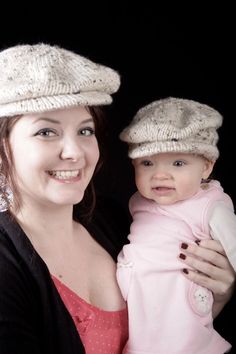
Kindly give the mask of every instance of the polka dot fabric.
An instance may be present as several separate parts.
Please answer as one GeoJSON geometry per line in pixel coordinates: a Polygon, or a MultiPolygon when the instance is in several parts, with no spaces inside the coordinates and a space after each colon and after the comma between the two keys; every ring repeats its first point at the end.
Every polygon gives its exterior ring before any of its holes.
{"type": "Polygon", "coordinates": [[[74,292],[65,285],[58,279],[52,276],[55,285],[65,305],[73,319],[86,351],[86,354],[121,354],[126,342],[128,338],[128,319],[127,308],[119,311],[106,311],[98,308],[88,303],[82,299],[74,292]]]}

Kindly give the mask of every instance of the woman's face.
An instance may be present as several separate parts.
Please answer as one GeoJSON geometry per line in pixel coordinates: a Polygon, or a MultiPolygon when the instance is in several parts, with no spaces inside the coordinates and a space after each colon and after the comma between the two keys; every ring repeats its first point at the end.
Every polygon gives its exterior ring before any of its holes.
{"type": "Polygon", "coordinates": [[[10,146],[12,151],[15,174],[15,179],[22,201],[31,204],[32,200],[37,203],[44,205],[54,204],[59,205],[72,205],[76,204],[82,200],[86,188],[90,181],[99,158],[99,150],[97,140],[95,134],[95,127],[93,118],[86,108],[82,106],[42,113],[24,115],[15,123],[10,134],[10,146]]]}

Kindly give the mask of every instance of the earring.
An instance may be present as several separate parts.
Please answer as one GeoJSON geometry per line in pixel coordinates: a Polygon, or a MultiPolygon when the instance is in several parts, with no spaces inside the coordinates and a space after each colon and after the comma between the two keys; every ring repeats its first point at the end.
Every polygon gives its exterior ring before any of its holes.
{"type": "Polygon", "coordinates": [[[209,186],[210,179],[203,179],[202,178],[200,187],[202,190],[206,190],[209,189],[210,185],[209,186]]]}
{"type": "Polygon", "coordinates": [[[9,186],[4,175],[0,173],[0,212],[3,212],[9,209],[9,206],[12,204],[13,200],[13,194],[10,187],[9,186]]]}

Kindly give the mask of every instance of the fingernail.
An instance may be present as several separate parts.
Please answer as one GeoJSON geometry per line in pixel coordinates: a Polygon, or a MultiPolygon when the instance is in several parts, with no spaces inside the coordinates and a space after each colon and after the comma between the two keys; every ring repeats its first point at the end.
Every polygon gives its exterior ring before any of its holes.
{"type": "Polygon", "coordinates": [[[188,269],[184,268],[182,271],[184,272],[182,273],[188,274],[189,274],[189,273],[188,269]]]}
{"type": "Polygon", "coordinates": [[[181,246],[182,249],[187,249],[188,248],[188,244],[184,243],[182,243],[181,246]]]}
{"type": "Polygon", "coordinates": [[[199,247],[200,243],[200,240],[195,240],[195,242],[199,247]]]}
{"type": "Polygon", "coordinates": [[[184,254],[180,253],[179,257],[184,260],[186,259],[186,256],[184,254]]]}

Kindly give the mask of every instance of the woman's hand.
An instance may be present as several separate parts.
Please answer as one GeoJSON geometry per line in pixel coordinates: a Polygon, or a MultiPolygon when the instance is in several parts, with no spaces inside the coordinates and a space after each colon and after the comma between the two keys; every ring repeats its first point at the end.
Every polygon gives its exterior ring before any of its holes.
{"type": "Polygon", "coordinates": [[[231,297],[233,293],[236,279],[236,274],[231,266],[219,241],[213,240],[202,240],[194,244],[181,243],[181,252],[178,258],[188,267],[183,267],[183,273],[187,278],[201,286],[208,288],[212,292],[214,297],[213,312],[214,319],[220,312],[231,297]],[[193,269],[189,269],[190,266],[193,269]]]}

